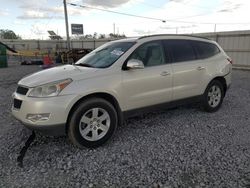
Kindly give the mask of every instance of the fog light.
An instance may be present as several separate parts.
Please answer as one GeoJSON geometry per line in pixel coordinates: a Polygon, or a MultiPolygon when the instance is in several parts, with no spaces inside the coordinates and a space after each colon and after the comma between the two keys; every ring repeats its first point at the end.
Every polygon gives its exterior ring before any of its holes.
{"type": "Polygon", "coordinates": [[[43,113],[41,114],[27,114],[26,119],[32,121],[32,122],[41,121],[45,121],[49,120],[50,113],[43,113]]]}

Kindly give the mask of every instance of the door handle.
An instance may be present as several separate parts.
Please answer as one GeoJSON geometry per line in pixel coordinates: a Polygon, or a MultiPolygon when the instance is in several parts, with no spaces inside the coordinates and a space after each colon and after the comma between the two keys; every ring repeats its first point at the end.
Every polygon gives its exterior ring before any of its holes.
{"type": "Polygon", "coordinates": [[[204,67],[199,66],[198,68],[197,66],[197,70],[200,70],[198,71],[203,70],[206,68],[204,67]]]}
{"type": "Polygon", "coordinates": [[[162,71],[164,72],[160,72],[162,73],[159,75],[164,76],[170,75],[170,73],[166,71],[162,71]]]}

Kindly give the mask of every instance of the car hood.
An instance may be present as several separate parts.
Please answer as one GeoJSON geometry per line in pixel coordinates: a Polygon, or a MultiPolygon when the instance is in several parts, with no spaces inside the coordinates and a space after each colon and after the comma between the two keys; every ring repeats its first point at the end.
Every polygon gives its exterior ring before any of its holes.
{"type": "Polygon", "coordinates": [[[40,85],[41,85],[55,81],[61,80],[65,79],[70,78],[74,80],[83,79],[88,78],[93,75],[94,71],[95,72],[99,70],[94,68],[83,67],[72,65],[63,65],[65,66],[60,66],[44,70],[34,73],[25,77],[18,82],[18,85],[22,85],[30,87],[34,87],[40,85]]]}

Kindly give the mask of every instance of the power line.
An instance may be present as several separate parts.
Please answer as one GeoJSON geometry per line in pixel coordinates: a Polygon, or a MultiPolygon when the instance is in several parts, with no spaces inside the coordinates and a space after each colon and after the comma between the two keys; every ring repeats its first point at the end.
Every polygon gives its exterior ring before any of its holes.
{"type": "Polygon", "coordinates": [[[177,20],[177,21],[182,19],[185,18],[185,19],[188,18],[199,17],[204,16],[210,14],[208,13],[200,13],[202,14],[198,14],[189,16],[182,17],[171,19],[172,20],[177,20]]]}
{"type": "MultiPolygon", "coordinates": [[[[162,7],[147,3],[139,1],[140,0],[134,0],[137,2],[141,4],[143,4],[147,6],[163,10],[167,10],[162,7]]],[[[210,13],[203,13],[199,14],[193,15],[183,17],[175,18],[173,19],[176,20],[177,20],[185,18],[190,18],[203,16],[208,14],[210,13]]],[[[186,3],[182,3],[187,6],[197,7],[198,6],[192,5],[187,4],[188,2],[186,3]]],[[[210,9],[207,7],[208,8],[204,7],[201,7],[204,9],[210,9]]],[[[175,3],[179,3],[181,2],[177,2],[175,3]]]]}
{"type": "Polygon", "coordinates": [[[236,23],[238,22],[234,23],[219,22],[199,22],[189,21],[175,20],[169,20],[171,19],[165,21],[171,22],[182,23],[197,24],[211,25],[215,24],[222,25],[239,25],[250,24],[250,22],[240,23],[236,23]]]}
{"type": "MultiPolygon", "coordinates": [[[[175,1],[171,1],[177,4],[179,4],[185,6],[196,8],[204,9],[205,10],[211,9],[212,7],[199,6],[199,5],[190,4],[191,1],[190,0],[187,2],[183,2],[175,1]]],[[[202,13],[200,14],[188,16],[178,18],[170,19],[173,20],[177,20],[177,21],[184,18],[186,18],[184,19],[188,18],[198,17],[210,14],[208,13],[202,13]]],[[[151,4],[139,1],[140,0],[133,0],[141,4],[147,5],[147,6],[160,9],[165,10],[163,7],[158,6],[151,4]]],[[[231,23],[234,24],[249,24],[247,23],[231,23]]],[[[217,24],[215,23],[203,23],[206,24],[217,24]]],[[[220,23],[223,24],[232,24],[230,23],[220,23]]],[[[181,22],[184,23],[186,22],[181,22]]],[[[168,21],[167,19],[166,21],[168,21]]],[[[218,24],[220,24],[219,22],[218,24]]]]}
{"type": "MultiPolygon", "coordinates": [[[[147,3],[137,0],[133,0],[141,4],[145,5],[149,7],[158,8],[156,9],[167,10],[162,7],[147,3]]],[[[182,17],[174,18],[171,20],[177,20],[185,18],[188,18],[197,17],[209,14],[210,13],[201,13],[203,14],[198,14],[182,17]]],[[[110,4],[104,2],[100,3],[103,4],[107,6],[110,6],[110,4]]],[[[187,4],[185,3],[184,3],[185,5],[187,4]]],[[[180,3],[179,1],[178,3],[180,3]]],[[[74,2],[73,4],[75,4],[74,2]]]]}
{"type": "MultiPolygon", "coordinates": [[[[237,23],[215,22],[201,22],[189,21],[179,20],[182,18],[174,19],[162,19],[150,17],[142,16],[128,13],[115,11],[99,8],[90,6],[77,4],[73,3],[66,3],[72,6],[74,6],[84,8],[93,9],[97,10],[102,11],[113,13],[128,16],[135,17],[147,19],[160,21],[164,23],[167,21],[169,22],[178,23],[198,24],[211,25],[217,24],[220,25],[237,25],[250,24],[250,22],[241,23],[237,23]]],[[[200,15],[189,16],[192,17],[196,17],[201,16],[206,14],[198,14],[200,15]]]]}
{"type": "Polygon", "coordinates": [[[142,16],[133,14],[127,13],[122,12],[114,11],[109,10],[100,8],[87,6],[85,5],[81,5],[73,3],[68,3],[69,5],[76,6],[83,8],[95,9],[98,10],[108,12],[122,15],[141,18],[147,19],[156,20],[160,21],[164,23],[167,21],[162,19],[157,18],[142,16]]]}
{"type": "MultiPolygon", "coordinates": [[[[207,7],[195,5],[193,4],[189,4],[189,2],[182,2],[174,1],[174,3],[177,3],[185,6],[197,8],[204,9],[209,9],[212,7],[207,7]]],[[[138,0],[133,0],[141,4],[143,4],[147,6],[159,9],[166,10],[162,7],[158,6],[148,3],[143,2],[138,0]]]]}

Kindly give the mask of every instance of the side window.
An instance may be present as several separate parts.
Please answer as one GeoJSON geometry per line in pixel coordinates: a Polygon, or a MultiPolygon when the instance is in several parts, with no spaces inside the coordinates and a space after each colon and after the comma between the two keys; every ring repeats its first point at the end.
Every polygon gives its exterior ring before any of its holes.
{"type": "Polygon", "coordinates": [[[218,47],[214,44],[200,41],[194,41],[192,42],[197,52],[198,56],[198,57],[202,59],[211,57],[219,53],[220,51],[218,47]]]}
{"type": "Polygon", "coordinates": [[[175,62],[179,62],[195,60],[196,58],[194,51],[192,46],[188,40],[165,40],[164,43],[165,51],[171,53],[172,57],[172,60],[175,64],[175,62]]]}
{"type": "Polygon", "coordinates": [[[155,41],[154,42],[150,42],[143,44],[136,49],[132,54],[129,59],[136,59],[141,60],[144,64],[145,67],[147,67],[161,65],[165,64],[164,53],[163,46],[162,48],[161,42],[155,41]]]}

